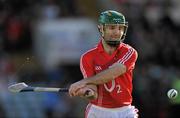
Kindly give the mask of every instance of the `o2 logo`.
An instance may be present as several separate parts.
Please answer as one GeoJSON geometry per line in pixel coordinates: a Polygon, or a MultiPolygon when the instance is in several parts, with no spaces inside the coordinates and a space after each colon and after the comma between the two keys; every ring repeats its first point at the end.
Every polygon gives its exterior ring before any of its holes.
{"type": "Polygon", "coordinates": [[[117,92],[116,90],[117,94],[118,94],[122,92],[121,90],[121,86],[118,84],[116,85],[114,78],[111,82],[111,84],[112,84],[110,88],[108,88],[107,84],[104,84],[104,88],[109,92],[111,92],[116,88],[117,88],[117,92]]]}

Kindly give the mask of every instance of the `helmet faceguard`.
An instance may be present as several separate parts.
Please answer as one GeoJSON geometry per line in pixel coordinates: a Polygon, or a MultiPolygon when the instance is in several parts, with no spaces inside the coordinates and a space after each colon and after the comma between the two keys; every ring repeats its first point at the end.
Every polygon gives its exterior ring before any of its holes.
{"type": "Polygon", "coordinates": [[[104,33],[106,25],[119,25],[124,26],[124,30],[123,35],[116,40],[110,40],[106,41],[105,39],[105,42],[109,45],[115,47],[119,45],[125,38],[128,26],[128,22],[126,22],[124,15],[123,15],[120,13],[115,11],[110,10],[103,12],[100,15],[99,20],[99,24],[104,28],[102,28],[103,30],[102,31],[100,30],[101,35],[104,40],[104,33]]]}

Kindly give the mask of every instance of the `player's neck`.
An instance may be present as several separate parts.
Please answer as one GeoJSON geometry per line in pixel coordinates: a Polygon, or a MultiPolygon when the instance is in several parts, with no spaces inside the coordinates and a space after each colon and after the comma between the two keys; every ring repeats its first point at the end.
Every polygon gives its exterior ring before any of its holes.
{"type": "Polygon", "coordinates": [[[104,42],[102,43],[103,45],[103,47],[106,53],[110,54],[109,55],[113,54],[114,51],[116,51],[117,47],[114,47],[110,46],[104,42]]]}

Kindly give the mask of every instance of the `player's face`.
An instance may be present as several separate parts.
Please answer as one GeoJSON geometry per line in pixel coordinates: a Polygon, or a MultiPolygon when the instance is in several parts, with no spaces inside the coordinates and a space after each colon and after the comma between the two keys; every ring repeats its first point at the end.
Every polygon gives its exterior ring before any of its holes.
{"type": "Polygon", "coordinates": [[[123,35],[125,29],[124,25],[116,24],[106,24],[104,27],[104,40],[109,41],[115,41],[120,40],[123,35]]]}

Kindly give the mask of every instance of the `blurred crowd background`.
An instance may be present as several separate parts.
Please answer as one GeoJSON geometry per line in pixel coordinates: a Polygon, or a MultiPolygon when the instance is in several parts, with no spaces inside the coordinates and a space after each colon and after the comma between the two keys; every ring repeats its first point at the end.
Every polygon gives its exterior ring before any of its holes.
{"type": "Polygon", "coordinates": [[[97,24],[98,15],[103,11],[111,9],[121,12],[125,15],[129,25],[127,36],[125,42],[133,46],[139,52],[139,57],[137,62],[133,80],[134,86],[133,96],[134,100],[133,103],[139,110],[139,114],[141,118],[176,118],[180,117],[180,96],[173,100],[168,99],[167,92],[171,87],[180,91],[180,0],[0,0],[0,118],[83,118],[87,101],[80,98],[71,98],[65,93],[27,93],[13,94],[7,91],[7,87],[12,84],[19,82],[25,82],[33,86],[62,87],[67,87],[72,83],[83,78],[79,68],[79,61],[80,55],[98,43],[100,37],[97,28],[97,24]]]}

